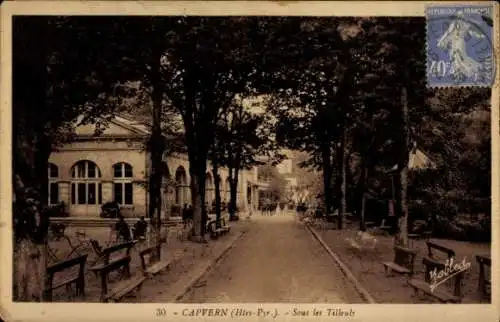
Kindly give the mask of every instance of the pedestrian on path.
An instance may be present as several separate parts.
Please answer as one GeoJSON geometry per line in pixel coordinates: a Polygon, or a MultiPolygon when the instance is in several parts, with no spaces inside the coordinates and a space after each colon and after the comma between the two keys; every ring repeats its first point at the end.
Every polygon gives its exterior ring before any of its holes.
{"type": "Polygon", "coordinates": [[[147,227],[148,225],[146,221],[144,216],[141,216],[139,221],[137,221],[133,228],[133,236],[135,240],[140,240],[138,239],[144,240],[146,236],[147,227]]]}
{"type": "Polygon", "coordinates": [[[117,233],[118,241],[123,242],[130,241],[131,239],[130,229],[128,225],[125,221],[123,216],[121,214],[118,218],[118,221],[115,226],[115,229],[117,233]]]}

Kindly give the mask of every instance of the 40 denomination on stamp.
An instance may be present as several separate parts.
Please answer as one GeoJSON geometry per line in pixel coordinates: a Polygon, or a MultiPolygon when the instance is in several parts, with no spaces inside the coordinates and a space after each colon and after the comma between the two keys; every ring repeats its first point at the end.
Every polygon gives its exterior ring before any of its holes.
{"type": "Polygon", "coordinates": [[[431,87],[479,86],[488,87],[493,85],[495,76],[495,61],[493,41],[493,5],[449,5],[440,4],[426,6],[427,40],[427,85],[431,87]]]}

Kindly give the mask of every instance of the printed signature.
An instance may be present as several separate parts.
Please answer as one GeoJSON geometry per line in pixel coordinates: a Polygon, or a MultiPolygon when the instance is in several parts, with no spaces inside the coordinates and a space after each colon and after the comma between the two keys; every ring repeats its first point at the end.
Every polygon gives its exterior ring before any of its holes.
{"type": "Polygon", "coordinates": [[[438,286],[451,278],[456,275],[462,272],[466,271],[471,268],[471,263],[466,261],[466,257],[460,262],[455,263],[454,258],[450,258],[452,259],[446,260],[445,267],[443,270],[439,270],[439,272],[437,268],[430,272],[430,289],[432,293],[436,288],[438,286]]]}

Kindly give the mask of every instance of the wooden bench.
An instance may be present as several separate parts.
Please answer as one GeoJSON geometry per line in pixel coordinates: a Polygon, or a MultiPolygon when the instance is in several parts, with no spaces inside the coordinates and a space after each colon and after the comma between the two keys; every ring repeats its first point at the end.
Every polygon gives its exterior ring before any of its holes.
{"type": "Polygon", "coordinates": [[[44,297],[43,295],[45,301],[52,301],[52,291],[59,288],[65,286],[68,290],[72,284],[75,284],[76,295],[84,297],[85,295],[85,279],[84,272],[86,260],[88,255],[83,255],[81,256],[59,262],[47,267],[46,271],[46,275],[44,289],[44,297]],[[78,265],[78,272],[71,274],[63,279],[59,281],[58,280],[54,286],[54,278],[57,273],[68,272],[68,270],[78,265]]]}
{"type": "Polygon", "coordinates": [[[354,238],[348,237],[345,239],[349,246],[355,249],[360,250],[364,250],[366,249],[371,250],[375,250],[378,241],[376,237],[371,234],[367,232],[358,231],[355,236],[354,238]]]}
{"type": "Polygon", "coordinates": [[[109,264],[112,253],[117,253],[121,251],[125,251],[125,254],[119,258],[130,257],[130,252],[132,248],[136,242],[132,241],[118,244],[102,249],[94,239],[91,242],[93,248],[98,256],[98,259],[93,266],[89,269],[97,276],[98,272],[106,265],[109,264]],[[99,261],[103,261],[100,264],[99,261]]]}
{"type": "Polygon", "coordinates": [[[226,222],[224,218],[221,218],[220,221],[221,224],[219,229],[221,229],[223,233],[224,235],[224,233],[228,233],[229,232],[231,227],[230,226],[226,224],[226,222]]]}
{"type": "Polygon", "coordinates": [[[125,296],[135,290],[140,290],[142,283],[146,280],[146,276],[142,272],[134,277],[131,277],[130,270],[130,266],[131,256],[123,256],[95,269],[100,274],[101,280],[101,289],[100,302],[107,302],[112,301],[117,302],[125,296]],[[121,277],[127,278],[116,283],[111,290],[108,290],[109,273],[121,270],[121,277]]]}
{"type": "Polygon", "coordinates": [[[446,254],[448,260],[455,257],[455,252],[451,249],[444,246],[440,245],[439,244],[427,241],[426,243],[428,250],[428,256],[430,259],[439,260],[439,259],[433,252],[433,250],[436,250],[444,254],[446,254]]]}
{"type": "Polygon", "coordinates": [[[212,238],[216,238],[230,231],[230,226],[226,224],[225,219],[221,218],[220,221],[221,224],[220,227],[217,227],[217,222],[216,220],[212,220],[208,222],[207,226],[212,238]]]}
{"type": "Polygon", "coordinates": [[[394,252],[395,254],[393,262],[383,262],[384,267],[386,276],[390,276],[388,275],[393,271],[402,274],[407,274],[410,276],[412,276],[414,272],[414,263],[417,252],[418,251],[396,245],[394,248],[394,252]]]}
{"type": "Polygon", "coordinates": [[[442,282],[433,289],[431,287],[431,283],[436,282],[431,280],[431,272],[437,272],[444,271],[446,267],[444,263],[430,258],[424,257],[423,259],[423,263],[425,267],[425,276],[424,280],[418,279],[409,279],[407,282],[409,286],[413,288],[414,292],[414,296],[418,296],[419,291],[444,303],[460,303],[462,299],[461,290],[461,284],[464,273],[463,271],[454,275],[447,280],[442,282]],[[453,292],[451,292],[447,289],[453,286],[453,292]]]}
{"type": "Polygon", "coordinates": [[[173,257],[168,260],[162,260],[158,261],[155,255],[158,250],[161,250],[161,244],[155,245],[144,249],[140,251],[141,266],[144,274],[147,276],[152,276],[157,274],[164,269],[168,268],[171,264],[173,260],[173,257]]]}
{"type": "Polygon", "coordinates": [[[207,229],[210,234],[210,235],[212,239],[216,239],[218,236],[222,234],[222,233],[219,229],[218,230],[216,226],[216,222],[217,221],[213,220],[207,223],[207,229]]]}
{"type": "Polygon", "coordinates": [[[476,259],[479,265],[478,291],[481,296],[481,300],[489,299],[491,295],[491,259],[492,258],[478,255],[477,254],[476,259]]]}

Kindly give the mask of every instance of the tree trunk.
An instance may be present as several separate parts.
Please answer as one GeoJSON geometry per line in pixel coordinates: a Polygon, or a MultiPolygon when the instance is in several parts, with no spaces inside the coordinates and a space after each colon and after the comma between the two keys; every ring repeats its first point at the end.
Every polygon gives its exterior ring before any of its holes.
{"type": "Polygon", "coordinates": [[[44,300],[43,290],[45,281],[45,270],[47,266],[47,253],[45,244],[36,244],[28,239],[19,239],[14,245],[14,250],[13,257],[14,261],[13,284],[13,301],[30,302],[38,302],[44,300]]]}
{"type": "Polygon", "coordinates": [[[234,177],[230,179],[230,206],[231,204],[229,211],[230,216],[230,220],[234,220],[236,218],[237,198],[238,184],[239,168],[237,167],[231,171],[233,176],[234,177]]]}
{"type": "Polygon", "coordinates": [[[218,171],[218,165],[217,160],[213,161],[212,162],[212,170],[214,178],[215,192],[215,199],[216,221],[216,227],[219,228],[221,227],[221,222],[220,224],[221,216],[221,202],[220,177],[218,171]]]}
{"type": "Polygon", "coordinates": [[[404,86],[401,90],[401,122],[402,126],[401,133],[402,138],[399,153],[400,153],[398,165],[399,175],[398,193],[396,195],[397,198],[396,203],[396,214],[398,221],[398,233],[396,236],[396,243],[406,247],[408,244],[408,211],[407,200],[408,178],[409,145],[409,127],[407,93],[406,89],[404,86]]]}
{"type": "Polygon", "coordinates": [[[347,152],[347,132],[345,128],[342,131],[342,135],[340,148],[340,186],[339,193],[340,205],[338,215],[338,228],[340,231],[343,227],[343,219],[345,215],[346,209],[346,183],[347,155],[346,150],[347,152]]]}
{"type": "Polygon", "coordinates": [[[193,241],[198,242],[205,242],[205,230],[203,216],[204,211],[205,193],[205,180],[206,166],[199,165],[195,170],[192,165],[190,165],[190,170],[191,182],[190,186],[191,190],[191,199],[193,207],[194,212],[193,217],[193,229],[191,235],[193,241]]]}
{"type": "MultiPolygon", "coordinates": [[[[15,200],[13,205],[14,233],[13,274],[13,299],[16,301],[42,301],[47,263],[47,234],[49,223],[48,212],[45,211],[47,202],[43,200],[35,187],[39,185],[29,179],[37,180],[35,177],[30,177],[30,173],[24,173],[28,178],[29,185],[24,184],[21,175],[15,175],[13,187],[15,200]]],[[[27,158],[24,162],[33,162],[33,159],[27,158]]],[[[48,173],[45,170],[43,174],[48,173]]]]}
{"type": "MultiPolygon", "coordinates": [[[[149,183],[149,216],[155,237],[156,245],[160,245],[161,231],[161,197],[162,199],[161,192],[162,178],[161,165],[163,153],[165,148],[161,128],[162,92],[158,89],[158,84],[154,84],[152,95],[153,107],[152,116],[152,129],[150,141],[150,159],[151,169],[149,183]]],[[[156,258],[160,259],[161,248],[157,246],[156,258]]]]}
{"type": "Polygon", "coordinates": [[[51,124],[51,108],[47,104],[47,67],[46,63],[49,50],[47,41],[33,42],[32,39],[47,39],[48,25],[45,17],[32,17],[28,19],[17,18],[13,22],[13,28],[18,36],[13,38],[13,67],[16,72],[13,75],[13,145],[13,199],[13,228],[14,232],[13,259],[13,301],[41,301],[43,297],[43,291],[47,261],[47,235],[49,224],[49,218],[46,209],[48,202],[48,159],[52,149],[52,138],[46,134],[48,128],[51,124]],[[25,95],[25,87],[30,89],[30,95],[25,95]]]}
{"type": "Polygon", "coordinates": [[[331,184],[332,176],[331,153],[329,146],[324,146],[322,150],[323,174],[323,184],[324,196],[325,210],[327,214],[331,212],[333,207],[332,192],[332,182],[331,184]]]}
{"type": "Polygon", "coordinates": [[[361,174],[359,192],[360,190],[359,206],[359,210],[360,226],[360,230],[362,231],[366,231],[365,216],[366,194],[367,183],[368,173],[368,167],[367,167],[365,162],[363,161],[361,174]]]}

